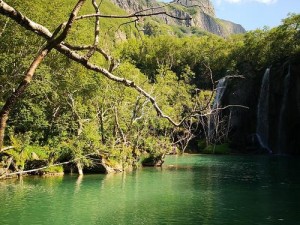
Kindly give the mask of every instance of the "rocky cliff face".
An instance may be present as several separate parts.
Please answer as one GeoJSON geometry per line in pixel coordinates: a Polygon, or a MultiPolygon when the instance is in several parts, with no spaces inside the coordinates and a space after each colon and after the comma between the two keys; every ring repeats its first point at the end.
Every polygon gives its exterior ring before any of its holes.
{"type": "Polygon", "coordinates": [[[201,10],[201,12],[211,16],[213,17],[217,16],[215,14],[215,10],[213,5],[210,0],[176,0],[178,1],[173,1],[180,5],[188,7],[194,7],[194,9],[198,9],[197,8],[201,10]]]}
{"type": "Polygon", "coordinates": [[[231,131],[229,136],[232,146],[245,151],[257,151],[258,148],[262,152],[267,152],[271,151],[275,154],[300,154],[299,145],[300,147],[300,131],[299,133],[300,122],[300,55],[285,62],[278,63],[270,67],[269,78],[267,82],[268,88],[261,86],[263,78],[266,74],[263,70],[258,74],[253,72],[250,67],[245,68],[246,74],[246,79],[235,80],[231,80],[224,97],[223,102],[224,105],[240,105],[249,106],[248,110],[240,108],[232,108],[226,112],[231,114],[231,122],[230,120],[231,131]],[[262,93],[267,99],[267,103],[263,112],[263,117],[268,119],[260,122],[258,111],[258,102],[262,93]],[[265,125],[263,137],[267,140],[263,140],[265,146],[262,146],[261,139],[258,135],[257,128],[264,121],[265,125]],[[261,92],[268,90],[268,93],[261,92]]]}
{"type": "Polygon", "coordinates": [[[155,0],[110,0],[121,8],[127,11],[128,12],[135,12],[140,11],[147,8],[151,7],[155,7],[159,5],[158,4],[155,0]]]}
{"type": "Polygon", "coordinates": [[[130,13],[140,11],[152,7],[157,9],[151,10],[156,12],[160,11],[165,10],[170,14],[176,17],[185,18],[191,18],[191,20],[186,21],[173,18],[163,15],[155,16],[161,19],[161,22],[171,25],[190,26],[202,29],[202,30],[222,36],[227,36],[231,34],[244,33],[245,29],[241,25],[233,23],[232,22],[216,18],[214,8],[210,0],[179,0],[175,1],[170,4],[160,3],[156,2],[156,0],[111,0],[117,5],[125,10],[130,13]],[[165,6],[165,8],[156,8],[160,6],[165,6]]]}
{"type": "Polygon", "coordinates": [[[216,34],[220,36],[227,36],[231,34],[244,33],[245,33],[245,29],[240,25],[232,22],[220,19],[218,19],[210,15],[203,12],[199,12],[193,17],[192,22],[192,26],[200,27],[209,32],[216,34]]]}
{"type": "Polygon", "coordinates": [[[220,23],[223,25],[219,28],[221,29],[221,33],[219,35],[223,36],[227,36],[231,34],[245,33],[246,32],[244,28],[239,24],[233,23],[233,22],[220,19],[220,23]]]}

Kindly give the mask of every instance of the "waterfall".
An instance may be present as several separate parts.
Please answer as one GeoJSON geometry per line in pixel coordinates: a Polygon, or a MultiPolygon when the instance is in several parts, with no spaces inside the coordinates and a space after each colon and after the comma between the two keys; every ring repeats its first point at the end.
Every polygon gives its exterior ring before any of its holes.
{"type": "Polygon", "coordinates": [[[216,109],[221,105],[221,101],[223,96],[226,89],[227,81],[226,77],[224,77],[218,81],[218,84],[216,88],[216,95],[214,100],[212,109],[216,109]]]}
{"type": "Polygon", "coordinates": [[[267,68],[264,74],[261,85],[260,92],[257,109],[257,125],[256,129],[257,139],[260,145],[260,147],[266,150],[270,153],[272,152],[269,148],[268,142],[269,136],[269,103],[270,75],[270,68],[267,68]]]}
{"type": "Polygon", "coordinates": [[[277,138],[278,142],[277,147],[278,145],[278,153],[281,154],[286,147],[287,142],[286,137],[286,126],[287,110],[288,98],[290,82],[290,67],[289,65],[288,71],[284,79],[283,90],[283,95],[281,103],[281,107],[279,117],[278,132],[278,136],[277,138]]]}
{"type": "Polygon", "coordinates": [[[226,77],[224,77],[219,80],[217,85],[216,88],[216,93],[212,107],[211,111],[211,115],[208,118],[208,134],[209,142],[213,142],[214,138],[218,135],[219,115],[219,109],[218,109],[221,105],[222,98],[225,92],[227,84],[227,80],[226,77]]]}

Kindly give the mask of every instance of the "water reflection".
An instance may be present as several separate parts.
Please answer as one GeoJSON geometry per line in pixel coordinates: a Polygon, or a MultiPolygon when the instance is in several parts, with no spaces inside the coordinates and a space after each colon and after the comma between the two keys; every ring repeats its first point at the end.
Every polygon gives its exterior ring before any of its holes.
{"type": "Polygon", "coordinates": [[[24,178],[23,183],[15,180],[0,182],[1,211],[0,224],[115,224],[205,224],[209,225],[222,224],[283,224],[296,224],[299,219],[300,185],[298,160],[286,158],[266,157],[239,157],[183,156],[185,157],[167,157],[166,164],[163,168],[145,168],[126,173],[103,175],[97,175],[71,176],[43,178],[24,178]]]}
{"type": "Polygon", "coordinates": [[[80,191],[80,187],[83,180],[83,175],[81,174],[79,175],[78,176],[78,177],[76,181],[76,184],[75,193],[78,193],[80,191]]]}

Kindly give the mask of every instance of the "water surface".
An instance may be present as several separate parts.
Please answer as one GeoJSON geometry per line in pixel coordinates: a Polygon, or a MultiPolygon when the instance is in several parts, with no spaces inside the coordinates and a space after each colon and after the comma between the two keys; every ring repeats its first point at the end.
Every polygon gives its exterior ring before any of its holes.
{"type": "Polygon", "coordinates": [[[86,175],[80,178],[68,175],[62,177],[36,178],[28,177],[20,181],[12,180],[0,182],[0,224],[52,225],[83,224],[181,224],[232,225],[239,224],[243,225],[252,224],[288,224],[295,225],[300,223],[300,170],[299,159],[290,157],[264,156],[212,156],[190,155],[188,156],[169,156],[163,168],[144,168],[131,172],[107,175],[86,175]]]}

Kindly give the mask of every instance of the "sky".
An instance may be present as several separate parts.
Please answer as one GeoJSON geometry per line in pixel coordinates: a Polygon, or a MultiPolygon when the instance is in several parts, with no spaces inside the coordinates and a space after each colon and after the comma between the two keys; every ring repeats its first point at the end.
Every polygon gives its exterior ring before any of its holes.
{"type": "Polygon", "coordinates": [[[281,24],[281,20],[287,17],[289,13],[300,13],[300,0],[211,0],[215,6],[216,17],[234,22],[242,25],[247,31],[252,30],[266,26],[271,28],[277,26],[281,24]]]}

